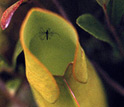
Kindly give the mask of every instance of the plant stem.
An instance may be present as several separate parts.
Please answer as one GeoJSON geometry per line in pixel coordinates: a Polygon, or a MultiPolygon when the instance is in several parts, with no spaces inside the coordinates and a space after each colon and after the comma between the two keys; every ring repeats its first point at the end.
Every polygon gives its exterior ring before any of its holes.
{"type": "Polygon", "coordinates": [[[110,86],[121,95],[124,96],[124,87],[123,87],[116,82],[117,81],[112,80],[108,74],[103,70],[101,69],[103,68],[99,67],[99,65],[92,61],[93,64],[96,69],[96,70],[99,74],[99,76],[100,74],[109,86],[110,86]]]}
{"type": "Polygon", "coordinates": [[[109,29],[113,35],[117,43],[118,47],[120,51],[120,53],[123,57],[124,55],[124,49],[122,44],[117,33],[116,32],[115,28],[114,27],[111,23],[108,15],[106,5],[104,3],[103,8],[103,10],[105,15],[106,21],[109,29]]]}
{"type": "Polygon", "coordinates": [[[68,17],[63,8],[59,3],[57,0],[53,0],[51,1],[55,4],[59,11],[62,16],[69,21],[68,17]]]}

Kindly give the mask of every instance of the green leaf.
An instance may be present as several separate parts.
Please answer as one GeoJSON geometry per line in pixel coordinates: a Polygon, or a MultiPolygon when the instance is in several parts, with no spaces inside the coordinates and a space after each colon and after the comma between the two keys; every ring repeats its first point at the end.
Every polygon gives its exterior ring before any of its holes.
{"type": "Polygon", "coordinates": [[[77,62],[81,63],[77,57],[80,56],[81,51],[80,49],[76,31],[75,30],[72,25],[65,20],[59,16],[55,14],[48,11],[37,9],[32,9],[27,16],[21,29],[21,42],[24,50],[26,61],[26,69],[27,77],[30,82],[31,86],[37,90],[46,100],[50,102],[54,102],[58,97],[59,93],[59,90],[53,75],[59,76],[63,76],[69,63],[73,62],[74,60],[74,68],[73,72],[76,79],[81,82],[85,82],[87,81],[87,77],[85,77],[86,74],[85,67],[80,70],[77,67],[76,61],[77,62]],[[78,75],[82,75],[85,74],[83,77],[78,76],[78,75]],[[39,88],[37,84],[42,84],[39,88]],[[81,71],[81,70],[85,71],[85,73],[81,71]],[[47,96],[48,94],[49,92],[49,96],[47,96]],[[50,87],[52,88],[47,88],[50,87]]]}
{"type": "MultiPolygon", "coordinates": [[[[83,96],[82,92],[84,88],[88,81],[88,72],[95,72],[90,69],[93,65],[87,65],[87,59],[84,52],[79,43],[76,30],[75,29],[71,24],[64,19],[58,15],[52,12],[45,10],[37,8],[32,8],[29,12],[24,21],[21,27],[20,38],[22,46],[24,51],[26,64],[26,75],[29,82],[38,105],[38,106],[49,107],[54,107],[58,106],[59,107],[68,106],[75,107],[80,105],[81,106],[85,105],[85,103],[89,104],[89,100],[86,100],[86,102],[83,99],[87,97],[85,93],[85,96],[83,96]],[[66,80],[65,77],[71,78],[70,77],[64,75],[68,72],[68,68],[71,72],[71,75],[76,82],[81,85],[81,87],[79,91],[75,86],[75,89],[71,90],[70,86],[66,80]],[[77,92],[80,91],[80,95],[78,96],[82,95],[78,100],[74,97],[73,92],[73,91],[77,92]],[[85,102],[83,103],[77,103],[80,102],[83,101],[85,102]]],[[[96,87],[100,87],[98,89],[94,88],[92,89],[101,92],[96,94],[96,91],[91,91],[93,96],[92,96],[90,100],[92,104],[89,105],[91,105],[95,103],[96,105],[101,106],[101,104],[105,107],[106,104],[103,90],[102,89],[101,83],[97,75],[94,75],[93,78],[97,77],[97,80],[92,82],[98,83],[96,87]],[[95,101],[93,97],[94,96],[96,96],[96,98],[100,99],[100,103],[95,101]],[[97,94],[99,94],[99,98],[98,96],[97,94]]],[[[90,89],[89,91],[88,95],[90,93],[90,89]]],[[[90,87],[91,83],[88,87],[90,87]]],[[[91,107],[93,106],[88,106],[91,107]]]]}
{"type": "Polygon", "coordinates": [[[61,76],[64,75],[64,71],[65,71],[68,64],[73,61],[74,57],[74,54],[76,46],[76,38],[75,36],[71,36],[73,35],[73,31],[71,35],[70,33],[70,29],[69,26],[62,22],[57,19],[55,22],[55,17],[45,13],[40,14],[39,12],[32,12],[32,13],[29,19],[24,30],[24,35],[26,35],[26,39],[25,37],[26,42],[25,42],[27,46],[34,55],[46,66],[53,75],[57,75],[61,76]],[[47,30],[49,32],[48,37],[48,41],[46,35],[47,30]],[[64,30],[63,28],[64,25],[64,30]],[[32,25],[34,26],[31,26],[32,25]],[[70,41],[71,40],[73,41],[70,41]],[[73,54],[70,54],[71,53],[73,54]]]}
{"type": "Polygon", "coordinates": [[[117,25],[119,24],[122,17],[124,13],[124,0],[113,0],[112,10],[112,14],[111,19],[114,24],[117,25]]]}
{"type": "Polygon", "coordinates": [[[113,43],[110,38],[106,30],[105,30],[103,25],[91,15],[89,14],[83,14],[83,15],[77,18],[77,24],[84,30],[96,38],[100,40],[108,43],[112,46],[113,46],[113,43]]]}
{"type": "Polygon", "coordinates": [[[74,98],[69,89],[64,81],[65,80],[61,77],[55,77],[56,80],[60,90],[60,94],[58,100],[54,103],[49,103],[48,101],[44,100],[45,99],[41,96],[40,96],[38,92],[33,89],[34,95],[36,100],[39,105],[37,106],[42,107],[69,107],[67,106],[74,107],[79,107],[76,102],[74,98]]]}
{"type": "Polygon", "coordinates": [[[0,55],[0,72],[1,72],[3,68],[9,68],[9,66],[6,60],[0,55]]]}
{"type": "Polygon", "coordinates": [[[21,45],[20,41],[18,41],[15,48],[13,58],[13,67],[15,68],[17,61],[17,59],[20,54],[23,50],[21,46],[21,45]]]}
{"type": "Polygon", "coordinates": [[[71,65],[68,68],[66,72],[65,76],[64,76],[67,82],[70,87],[70,88],[73,92],[80,106],[81,107],[107,107],[106,98],[104,95],[105,94],[103,86],[101,83],[101,82],[94,68],[87,58],[88,57],[85,57],[87,66],[88,80],[89,81],[85,84],[82,84],[75,80],[75,79],[72,73],[72,69],[73,69],[71,65]],[[100,99],[98,100],[95,99],[100,99]]]}
{"type": "Polygon", "coordinates": [[[20,85],[21,84],[21,80],[19,79],[15,79],[8,81],[6,84],[6,86],[9,92],[12,96],[14,96],[20,85]]]}
{"type": "Polygon", "coordinates": [[[99,5],[103,7],[103,6],[108,4],[110,0],[96,0],[99,5]]]}

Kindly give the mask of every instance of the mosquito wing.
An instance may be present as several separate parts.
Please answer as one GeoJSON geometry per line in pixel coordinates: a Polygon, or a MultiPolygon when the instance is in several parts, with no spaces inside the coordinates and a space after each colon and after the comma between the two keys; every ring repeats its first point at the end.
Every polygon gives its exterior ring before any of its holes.
{"type": "Polygon", "coordinates": [[[50,36],[59,36],[59,34],[55,32],[50,32],[50,34],[49,32],[50,36]]]}
{"type": "Polygon", "coordinates": [[[39,38],[42,40],[44,40],[46,36],[46,34],[47,33],[44,32],[40,33],[39,38]]]}
{"type": "Polygon", "coordinates": [[[44,40],[46,36],[46,31],[42,28],[40,28],[39,37],[41,40],[44,40]]]}

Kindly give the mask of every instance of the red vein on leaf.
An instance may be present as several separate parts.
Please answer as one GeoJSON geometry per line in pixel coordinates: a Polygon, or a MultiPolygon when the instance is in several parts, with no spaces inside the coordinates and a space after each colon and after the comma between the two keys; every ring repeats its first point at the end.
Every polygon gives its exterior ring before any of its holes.
{"type": "Polygon", "coordinates": [[[22,3],[24,0],[19,0],[21,1],[18,1],[14,4],[5,10],[1,18],[1,23],[0,23],[2,30],[5,30],[8,26],[9,25],[13,15],[18,8],[22,3]]]}
{"type": "Polygon", "coordinates": [[[68,88],[71,93],[71,94],[76,102],[78,106],[79,107],[80,107],[80,106],[74,94],[69,85],[65,79],[63,79],[66,84],[68,88]]]}

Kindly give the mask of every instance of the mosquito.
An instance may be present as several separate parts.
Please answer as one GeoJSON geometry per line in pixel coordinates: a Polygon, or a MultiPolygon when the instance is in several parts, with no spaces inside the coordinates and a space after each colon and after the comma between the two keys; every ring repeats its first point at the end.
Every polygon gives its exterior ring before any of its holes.
{"type": "Polygon", "coordinates": [[[49,28],[46,30],[45,31],[42,27],[40,30],[41,30],[40,33],[41,35],[38,37],[42,40],[43,40],[47,39],[45,40],[51,39],[52,36],[57,35],[59,34],[55,32],[54,32],[49,28]]]}

